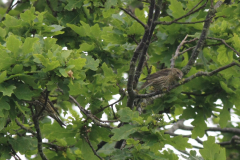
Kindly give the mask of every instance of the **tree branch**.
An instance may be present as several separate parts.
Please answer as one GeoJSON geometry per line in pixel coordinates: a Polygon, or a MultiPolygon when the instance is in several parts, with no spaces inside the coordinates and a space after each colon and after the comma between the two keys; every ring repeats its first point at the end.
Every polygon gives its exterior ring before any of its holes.
{"type": "Polygon", "coordinates": [[[212,17],[213,17],[216,12],[216,10],[221,4],[223,3],[219,1],[219,3],[217,3],[213,8],[212,4],[211,6],[208,13],[206,17],[206,19],[210,19],[204,23],[204,28],[203,26],[202,32],[196,47],[194,49],[189,60],[187,65],[185,67],[184,66],[182,70],[184,74],[185,75],[186,75],[194,64],[198,55],[201,51],[205,42],[210,25],[212,17]],[[219,4],[220,2],[220,5],[219,4]]]}
{"type": "Polygon", "coordinates": [[[217,40],[220,41],[226,46],[232,50],[239,56],[240,56],[240,53],[238,52],[233,48],[226,43],[225,40],[219,38],[207,37],[207,39],[217,40]]]}
{"type": "MultiPolygon", "coordinates": [[[[211,76],[221,71],[236,65],[240,67],[240,63],[239,65],[237,62],[233,62],[229,64],[225,66],[224,66],[212,71],[213,72],[203,72],[201,71],[187,78],[182,81],[181,81],[177,84],[174,85],[169,88],[169,91],[175,88],[188,82],[197,77],[204,76],[211,76]]],[[[144,94],[136,95],[136,98],[146,98],[155,96],[160,94],[167,93],[167,91],[156,91],[148,94],[144,94]]]]}
{"type": "Polygon", "coordinates": [[[92,120],[96,125],[107,128],[113,129],[115,127],[113,127],[109,125],[100,123],[99,121],[94,118],[94,115],[93,115],[88,111],[83,108],[77,101],[75,98],[70,95],[69,94],[69,98],[75,103],[82,113],[92,120]]]}
{"type": "Polygon", "coordinates": [[[175,64],[175,60],[177,59],[179,55],[179,51],[182,45],[185,43],[188,36],[187,34],[184,39],[182,41],[177,48],[175,52],[175,55],[171,58],[170,62],[171,60],[171,68],[174,68],[175,64]]]}
{"type": "Polygon", "coordinates": [[[134,15],[132,13],[121,7],[120,6],[121,11],[122,9],[123,11],[134,19],[146,29],[149,27],[146,25],[134,15]]]}
{"type": "MultiPolygon", "coordinates": [[[[169,25],[173,23],[183,23],[181,22],[176,22],[196,12],[205,7],[208,1],[208,0],[200,7],[198,9],[194,10],[203,0],[201,0],[198,4],[193,7],[189,12],[181,17],[178,18],[173,20],[174,21],[168,22],[155,22],[155,24],[158,24],[169,25]]],[[[185,24],[187,24],[186,22],[185,24]]]]}
{"type": "MultiPolygon", "coordinates": [[[[156,24],[154,24],[154,20],[155,22],[158,18],[160,14],[160,10],[162,5],[162,0],[158,0],[156,4],[155,5],[155,13],[153,19],[149,17],[148,22],[148,26],[149,24],[150,28],[146,42],[146,44],[143,49],[143,51],[140,56],[139,62],[137,67],[134,79],[134,88],[133,86],[134,90],[137,86],[139,79],[140,76],[142,71],[143,66],[146,60],[146,56],[149,45],[154,31],[156,26],[156,24]]],[[[150,14],[150,11],[149,12],[150,14]]]]}
{"type": "Polygon", "coordinates": [[[52,12],[53,16],[56,17],[57,15],[56,11],[54,11],[49,0],[46,0],[48,6],[52,12]]]}
{"type": "Polygon", "coordinates": [[[36,135],[38,142],[38,151],[40,155],[43,160],[47,160],[47,159],[44,153],[43,154],[42,145],[42,138],[40,129],[39,124],[38,117],[36,113],[35,116],[34,114],[32,118],[34,123],[34,124],[37,134],[36,135]]]}
{"type": "Polygon", "coordinates": [[[200,21],[190,22],[180,22],[174,21],[168,22],[162,21],[164,22],[156,22],[156,24],[167,25],[174,24],[172,23],[181,24],[192,24],[201,23],[205,22],[214,17],[213,15],[212,17],[211,17],[208,19],[200,21]]]}
{"type": "Polygon", "coordinates": [[[96,156],[101,160],[103,160],[103,158],[99,156],[95,149],[93,147],[87,135],[85,136],[84,137],[86,141],[89,145],[96,156]]]}
{"type": "Polygon", "coordinates": [[[130,68],[128,74],[128,80],[127,85],[128,97],[127,106],[131,108],[131,109],[133,108],[133,104],[136,94],[133,90],[137,86],[133,83],[135,83],[134,79],[135,73],[135,68],[138,57],[143,53],[143,48],[145,47],[146,43],[146,41],[149,35],[150,25],[152,20],[153,12],[155,4],[155,0],[151,0],[150,6],[149,9],[148,24],[147,22],[148,27],[145,30],[145,32],[141,41],[138,45],[134,52],[133,56],[130,62],[130,68]]]}
{"type": "Polygon", "coordinates": [[[20,123],[17,119],[16,117],[15,122],[18,123],[16,124],[22,128],[20,129],[22,129],[33,134],[35,137],[36,135],[36,133],[31,129],[27,128],[20,123]]]}

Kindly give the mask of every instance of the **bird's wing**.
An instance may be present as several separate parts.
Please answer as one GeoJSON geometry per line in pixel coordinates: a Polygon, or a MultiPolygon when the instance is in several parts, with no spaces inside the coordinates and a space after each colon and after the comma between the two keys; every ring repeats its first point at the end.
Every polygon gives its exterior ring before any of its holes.
{"type": "Polygon", "coordinates": [[[141,90],[151,85],[153,85],[151,84],[155,81],[149,81],[151,82],[147,81],[140,87],[139,91],[140,90],[141,90]]]}
{"type": "Polygon", "coordinates": [[[149,75],[145,78],[142,80],[150,80],[163,76],[168,76],[170,71],[173,69],[167,68],[162,70],[161,70],[150,75],[149,75]]]}

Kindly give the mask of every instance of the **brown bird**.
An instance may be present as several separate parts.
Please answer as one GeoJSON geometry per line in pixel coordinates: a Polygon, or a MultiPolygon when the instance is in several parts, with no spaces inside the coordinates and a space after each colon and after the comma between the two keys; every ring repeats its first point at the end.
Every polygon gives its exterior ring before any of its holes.
{"type": "Polygon", "coordinates": [[[153,86],[154,90],[161,90],[166,89],[168,90],[170,86],[177,82],[177,81],[183,77],[183,74],[181,70],[176,68],[166,68],[147,76],[147,77],[142,80],[146,80],[146,82],[141,86],[139,90],[143,89],[149,86],[153,86]]]}
{"type": "MultiPolygon", "coordinates": [[[[45,116],[49,116],[56,120],[62,128],[63,125],[64,127],[65,125],[59,117],[60,116],[57,110],[53,105],[53,103],[52,105],[49,99],[47,103],[47,104],[41,115],[40,114],[39,119],[43,119],[45,116]]],[[[38,99],[39,102],[41,102],[37,104],[36,107],[36,113],[38,114],[42,109],[45,104],[45,98],[41,95],[38,99]]]]}

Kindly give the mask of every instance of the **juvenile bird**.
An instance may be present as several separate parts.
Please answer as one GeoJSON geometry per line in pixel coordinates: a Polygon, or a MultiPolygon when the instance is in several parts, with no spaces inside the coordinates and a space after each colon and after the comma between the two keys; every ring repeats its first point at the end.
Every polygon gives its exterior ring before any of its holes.
{"type": "MultiPolygon", "coordinates": [[[[65,125],[59,117],[60,116],[56,108],[51,104],[50,100],[48,100],[47,104],[41,115],[40,114],[39,119],[43,119],[45,116],[49,116],[56,120],[62,128],[63,125],[65,125]]],[[[36,113],[38,114],[41,110],[45,104],[45,98],[41,95],[38,99],[39,102],[41,102],[37,104],[35,108],[36,108],[36,113]]]]}
{"type": "Polygon", "coordinates": [[[176,82],[183,77],[183,74],[181,70],[176,68],[165,68],[167,69],[163,69],[150,75],[143,79],[147,81],[141,86],[139,90],[143,89],[149,86],[152,86],[154,89],[154,91],[166,89],[168,90],[170,86],[174,84],[176,82]]]}

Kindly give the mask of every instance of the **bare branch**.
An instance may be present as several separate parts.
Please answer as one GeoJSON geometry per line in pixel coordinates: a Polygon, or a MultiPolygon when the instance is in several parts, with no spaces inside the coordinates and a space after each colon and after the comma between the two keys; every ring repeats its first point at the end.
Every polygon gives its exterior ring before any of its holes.
{"type": "Polygon", "coordinates": [[[197,46],[192,46],[194,47],[191,47],[181,52],[179,52],[179,56],[186,52],[187,52],[195,48],[197,46]]]}
{"type": "Polygon", "coordinates": [[[175,52],[175,55],[171,58],[170,62],[171,60],[171,68],[174,68],[175,64],[175,60],[178,58],[179,52],[180,49],[183,44],[185,43],[188,36],[188,33],[182,41],[177,48],[175,52]]]}

